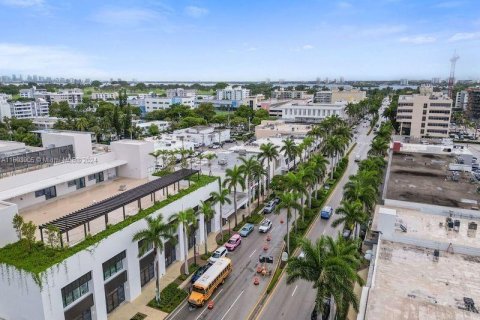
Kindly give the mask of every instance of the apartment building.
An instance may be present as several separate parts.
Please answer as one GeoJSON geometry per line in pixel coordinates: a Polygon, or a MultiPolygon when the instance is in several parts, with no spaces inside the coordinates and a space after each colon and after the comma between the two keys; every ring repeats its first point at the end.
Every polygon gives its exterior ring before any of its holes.
{"type": "Polygon", "coordinates": [[[315,103],[324,103],[328,104],[337,102],[344,101],[348,103],[352,103],[359,102],[366,99],[366,91],[356,90],[358,89],[344,90],[340,90],[337,88],[332,88],[332,91],[320,91],[315,93],[314,100],[315,103]]]}
{"type": "MultiPolygon", "coordinates": [[[[111,143],[111,151],[99,154],[92,154],[88,157],[79,157],[76,150],[88,152],[88,134],[80,141],[65,139],[72,136],[64,132],[43,143],[48,143],[54,140],[69,144],[63,146],[69,153],[55,151],[57,156],[51,160],[64,160],[57,164],[30,170],[0,179],[0,212],[4,223],[0,227],[0,251],[10,249],[3,247],[8,244],[16,246],[17,237],[10,221],[17,212],[27,221],[31,221],[39,227],[36,231],[36,239],[48,246],[45,230],[50,224],[60,229],[60,244],[64,249],[61,260],[43,259],[43,271],[38,272],[12,262],[1,261],[0,267],[3,271],[0,276],[0,317],[6,319],[107,319],[108,314],[125,302],[135,300],[141,293],[143,287],[152,281],[155,275],[155,262],[159,263],[159,277],[163,276],[170,264],[184,258],[184,249],[203,244],[205,226],[208,233],[218,231],[220,227],[219,208],[215,206],[215,217],[208,221],[198,213],[199,227],[185,240],[181,224],[175,230],[176,243],[167,242],[162,252],[156,255],[150,246],[144,255],[139,257],[139,249],[144,243],[132,241],[133,234],[146,227],[145,217],[162,214],[166,222],[174,213],[191,208],[195,210],[201,202],[210,198],[210,193],[218,190],[218,183],[215,177],[205,177],[198,181],[187,181],[197,171],[184,169],[160,178],[151,176],[148,168],[154,166],[154,158],[148,155],[154,150],[154,143],[150,141],[122,140],[111,143]],[[172,199],[181,189],[183,196],[172,199]],[[77,149],[68,143],[80,144],[77,149]],[[68,154],[73,157],[69,161],[68,154]]],[[[35,254],[48,254],[46,250],[35,254]]]]}
{"type": "Polygon", "coordinates": [[[0,119],[1,121],[4,117],[11,118],[11,109],[9,101],[12,97],[11,95],[1,94],[0,95],[0,119]]]}
{"type": "Polygon", "coordinates": [[[455,102],[455,108],[458,109],[466,110],[467,109],[468,99],[468,94],[466,90],[462,90],[462,91],[457,92],[455,102]]]}
{"type": "Polygon", "coordinates": [[[40,98],[36,98],[35,101],[30,101],[22,102],[18,101],[16,102],[10,103],[10,116],[15,117],[19,119],[32,119],[36,117],[43,117],[48,116],[49,112],[49,106],[48,102],[44,99],[40,98]]]}
{"type": "Polygon", "coordinates": [[[345,111],[346,103],[340,102],[332,104],[303,103],[294,102],[281,105],[275,108],[270,108],[270,113],[274,112],[277,110],[281,110],[281,119],[291,122],[312,123],[317,123],[330,116],[334,116],[335,115],[343,118],[346,116],[345,111]]]}
{"type": "Polygon", "coordinates": [[[467,113],[471,119],[479,119],[480,117],[480,87],[477,87],[473,88],[468,88],[467,91],[468,98],[467,105],[467,113]]]}
{"type": "Polygon", "coordinates": [[[58,103],[64,101],[68,102],[68,104],[72,107],[74,107],[81,103],[82,103],[84,94],[82,90],[77,88],[73,89],[68,89],[60,90],[56,93],[52,93],[48,92],[44,94],[46,101],[50,104],[55,102],[58,103]]]}
{"type": "Polygon", "coordinates": [[[94,100],[105,100],[103,101],[110,100],[115,100],[119,98],[118,92],[95,92],[91,94],[91,99],[94,100]]]}
{"type": "Polygon", "coordinates": [[[402,135],[419,138],[426,137],[440,137],[438,138],[448,137],[448,129],[451,117],[452,105],[453,101],[446,95],[440,92],[433,92],[432,86],[420,86],[420,94],[408,95],[400,95],[398,101],[397,120],[400,124],[400,131],[402,135]]]}
{"type": "Polygon", "coordinates": [[[250,96],[250,91],[251,90],[240,87],[235,87],[229,86],[224,89],[218,89],[216,92],[216,99],[219,100],[243,100],[250,96]]]}
{"type": "Polygon", "coordinates": [[[145,111],[146,113],[156,110],[168,109],[171,105],[176,104],[180,104],[188,106],[192,108],[195,106],[195,99],[192,97],[180,97],[168,98],[164,97],[148,96],[143,99],[145,111]]]}
{"type": "Polygon", "coordinates": [[[196,90],[194,89],[174,88],[176,89],[168,89],[166,90],[166,94],[167,98],[173,98],[177,97],[184,98],[195,98],[196,94],[196,90]]]}
{"type": "Polygon", "coordinates": [[[279,99],[304,99],[306,95],[306,91],[294,90],[286,90],[283,88],[279,88],[281,89],[275,90],[272,93],[272,98],[279,99]]]}

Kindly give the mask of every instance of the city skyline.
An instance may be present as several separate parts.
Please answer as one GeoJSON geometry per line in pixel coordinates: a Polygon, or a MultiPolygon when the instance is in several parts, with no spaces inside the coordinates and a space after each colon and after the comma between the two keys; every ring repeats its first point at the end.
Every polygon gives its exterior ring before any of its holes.
{"type": "Polygon", "coordinates": [[[0,44],[0,74],[41,74],[47,77],[69,77],[107,80],[111,78],[174,81],[263,81],[267,78],[293,81],[343,77],[348,80],[375,80],[448,78],[450,65],[449,60],[455,49],[460,56],[456,72],[456,79],[479,79],[480,66],[474,62],[480,48],[480,19],[474,9],[475,1],[414,1],[408,0],[356,1],[307,1],[291,3],[281,3],[269,1],[234,4],[209,1],[127,1],[105,2],[100,5],[94,2],[68,3],[46,0],[0,0],[0,28],[12,31],[3,35],[0,44]]]}

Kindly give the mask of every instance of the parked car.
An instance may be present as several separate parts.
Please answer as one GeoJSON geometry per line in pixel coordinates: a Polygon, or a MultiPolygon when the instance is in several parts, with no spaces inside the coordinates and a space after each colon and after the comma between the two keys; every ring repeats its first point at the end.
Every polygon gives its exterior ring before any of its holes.
{"type": "Polygon", "coordinates": [[[349,229],[344,229],[342,233],[343,238],[345,239],[349,239],[351,235],[352,231],[349,229]]]}
{"type": "Polygon", "coordinates": [[[271,200],[271,201],[267,203],[267,204],[264,208],[263,213],[264,211],[264,214],[272,213],[275,210],[276,204],[274,200],[271,200]]]}
{"type": "Polygon", "coordinates": [[[218,144],[213,144],[208,147],[211,149],[219,149],[221,146],[218,144]]]}
{"type": "Polygon", "coordinates": [[[356,162],[360,162],[361,161],[361,157],[360,154],[356,154],[354,162],[355,161],[356,162]]]}
{"type": "Polygon", "coordinates": [[[277,205],[280,203],[280,198],[279,197],[275,197],[272,201],[277,205]]]}
{"type": "Polygon", "coordinates": [[[259,228],[259,232],[261,233],[265,233],[267,232],[271,229],[272,225],[272,221],[269,219],[264,219],[261,223],[259,228]]]}
{"type": "Polygon", "coordinates": [[[241,243],[241,236],[238,234],[234,234],[228,241],[225,245],[228,251],[234,251],[241,243]]]}
{"type": "Polygon", "coordinates": [[[333,208],[330,206],[325,206],[321,211],[321,218],[324,219],[329,219],[333,213],[333,208]]]}
{"type": "Polygon", "coordinates": [[[208,263],[198,269],[194,274],[191,279],[191,282],[192,284],[202,276],[205,272],[211,265],[212,264],[208,263]]]}
{"type": "Polygon", "coordinates": [[[246,223],[239,232],[240,236],[245,237],[247,237],[254,229],[254,225],[249,223],[246,223]]]}
{"type": "Polygon", "coordinates": [[[217,248],[210,258],[207,260],[212,264],[216,262],[219,258],[224,257],[227,255],[227,250],[224,246],[220,246],[222,247],[217,248]]]}

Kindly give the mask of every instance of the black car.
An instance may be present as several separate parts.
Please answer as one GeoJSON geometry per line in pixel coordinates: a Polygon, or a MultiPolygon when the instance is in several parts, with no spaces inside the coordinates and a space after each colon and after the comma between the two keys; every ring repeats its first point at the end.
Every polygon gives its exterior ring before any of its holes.
{"type": "Polygon", "coordinates": [[[199,268],[194,274],[191,279],[191,282],[192,284],[202,276],[211,265],[212,264],[208,263],[207,264],[199,268]]]}
{"type": "MultiPolygon", "coordinates": [[[[325,299],[324,302],[324,311],[322,315],[321,316],[321,320],[326,320],[329,318],[330,312],[330,299],[325,299]]],[[[316,307],[315,306],[311,314],[311,320],[318,320],[318,312],[316,307]]]]}

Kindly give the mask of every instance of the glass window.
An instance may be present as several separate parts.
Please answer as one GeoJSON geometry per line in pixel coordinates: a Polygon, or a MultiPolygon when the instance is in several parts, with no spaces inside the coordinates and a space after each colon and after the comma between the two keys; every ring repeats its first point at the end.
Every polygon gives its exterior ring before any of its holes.
{"type": "Polygon", "coordinates": [[[84,295],[89,292],[89,288],[88,283],[91,279],[91,274],[90,272],[79,278],[63,288],[61,289],[63,302],[64,307],[66,307],[84,295]]]}
{"type": "Polygon", "coordinates": [[[106,280],[117,273],[118,272],[123,269],[123,261],[121,260],[119,261],[118,261],[114,264],[110,265],[106,268],[104,270],[104,280],[106,280]]]}

